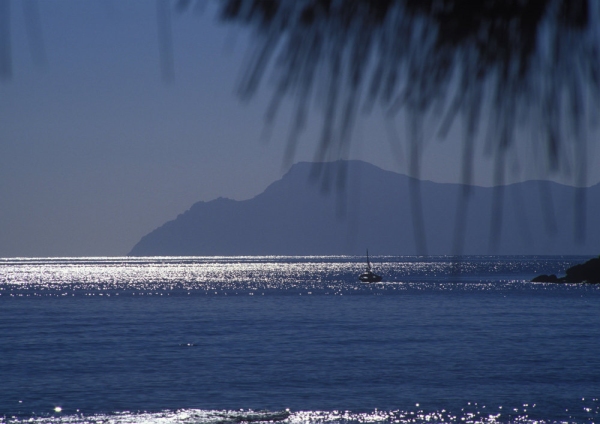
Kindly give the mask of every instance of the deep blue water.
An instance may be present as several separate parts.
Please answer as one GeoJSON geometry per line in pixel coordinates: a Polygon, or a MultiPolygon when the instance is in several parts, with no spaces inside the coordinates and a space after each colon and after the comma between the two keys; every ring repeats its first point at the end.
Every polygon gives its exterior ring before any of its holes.
{"type": "Polygon", "coordinates": [[[451,258],[373,257],[376,270],[384,276],[383,284],[362,284],[355,278],[363,269],[362,257],[207,257],[199,258],[0,259],[0,422],[95,422],[228,423],[285,419],[284,423],[361,422],[594,422],[600,421],[600,285],[535,284],[527,281],[539,273],[562,273],[566,268],[589,258],[573,257],[464,257],[458,262],[451,258]],[[289,408],[289,415],[268,415],[289,408]]]}

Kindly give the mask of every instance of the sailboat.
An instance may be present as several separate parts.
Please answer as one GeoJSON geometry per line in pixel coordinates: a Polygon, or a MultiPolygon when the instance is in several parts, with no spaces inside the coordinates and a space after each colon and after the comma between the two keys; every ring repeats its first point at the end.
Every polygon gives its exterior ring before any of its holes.
{"type": "Polygon", "coordinates": [[[359,275],[359,280],[362,282],[367,283],[380,282],[382,279],[382,277],[372,272],[372,269],[371,264],[369,260],[368,249],[367,250],[367,263],[366,272],[363,273],[359,275]]]}

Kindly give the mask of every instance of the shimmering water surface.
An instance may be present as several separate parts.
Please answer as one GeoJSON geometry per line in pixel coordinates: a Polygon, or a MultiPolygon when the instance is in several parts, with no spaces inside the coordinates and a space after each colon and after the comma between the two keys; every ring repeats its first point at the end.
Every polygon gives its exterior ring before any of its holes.
{"type": "Polygon", "coordinates": [[[356,278],[364,268],[363,257],[231,257],[0,259],[0,423],[18,422],[113,423],[227,423],[254,422],[314,423],[403,422],[599,422],[600,410],[600,285],[531,284],[528,280],[540,273],[563,273],[569,266],[590,259],[579,257],[372,257],[376,271],[384,276],[382,284],[362,284],[356,278]]]}

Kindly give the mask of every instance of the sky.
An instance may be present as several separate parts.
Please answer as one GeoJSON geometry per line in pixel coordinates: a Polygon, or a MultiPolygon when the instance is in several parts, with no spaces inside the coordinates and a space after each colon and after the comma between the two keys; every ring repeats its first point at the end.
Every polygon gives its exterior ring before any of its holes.
{"type": "MultiPolygon", "coordinates": [[[[203,12],[172,13],[174,80],[166,81],[161,77],[156,2],[145,0],[65,0],[39,3],[45,62],[41,64],[29,44],[22,3],[12,0],[10,11],[12,76],[0,82],[0,257],[117,256],[127,254],[141,237],[187,210],[193,203],[224,197],[238,200],[251,199],[287,172],[284,154],[290,128],[291,104],[284,104],[269,138],[265,137],[265,113],[270,93],[269,80],[255,98],[243,102],[236,95],[236,85],[243,71],[252,35],[245,29],[222,25],[209,5],[203,12]]],[[[356,121],[349,159],[361,159],[388,170],[407,174],[406,154],[392,143],[383,113],[375,112],[356,121]]],[[[444,142],[429,136],[423,156],[422,178],[439,182],[460,182],[460,137],[455,129],[444,142]]],[[[293,162],[313,160],[321,126],[321,111],[314,108],[293,162]]],[[[474,182],[479,185],[492,185],[491,160],[478,150],[474,182]]],[[[532,179],[526,159],[510,178],[514,181],[532,179]]],[[[600,172],[590,166],[589,184],[600,182],[600,172]]],[[[399,135],[405,134],[401,118],[394,123],[399,135]]]]}

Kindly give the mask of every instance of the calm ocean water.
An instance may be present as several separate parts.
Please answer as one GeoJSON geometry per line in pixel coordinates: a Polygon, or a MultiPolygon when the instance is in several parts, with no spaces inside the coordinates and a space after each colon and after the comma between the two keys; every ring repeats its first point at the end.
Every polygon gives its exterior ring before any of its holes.
{"type": "Polygon", "coordinates": [[[458,261],[448,257],[374,257],[375,271],[385,276],[382,283],[362,284],[356,278],[364,267],[364,257],[235,257],[0,259],[0,423],[229,423],[278,421],[283,423],[544,422],[600,422],[600,285],[552,285],[527,282],[539,273],[560,273],[589,257],[463,257],[458,261]]]}

